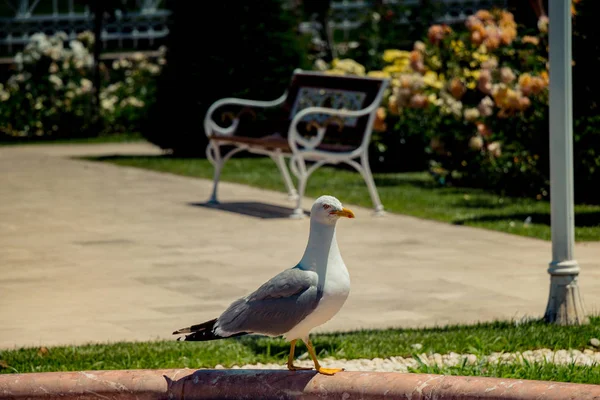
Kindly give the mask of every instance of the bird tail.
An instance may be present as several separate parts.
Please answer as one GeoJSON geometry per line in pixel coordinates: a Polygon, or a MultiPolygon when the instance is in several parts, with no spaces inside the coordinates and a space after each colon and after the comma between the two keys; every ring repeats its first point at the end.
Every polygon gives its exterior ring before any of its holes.
{"type": "MultiPolygon", "coordinates": [[[[248,333],[244,332],[237,333],[229,336],[222,336],[215,333],[214,330],[217,319],[215,319],[199,324],[184,328],[178,330],[173,332],[174,335],[179,334],[188,334],[183,339],[185,341],[207,341],[239,336],[245,335],[248,333]]],[[[180,337],[176,340],[181,341],[182,337],[180,337]]]]}

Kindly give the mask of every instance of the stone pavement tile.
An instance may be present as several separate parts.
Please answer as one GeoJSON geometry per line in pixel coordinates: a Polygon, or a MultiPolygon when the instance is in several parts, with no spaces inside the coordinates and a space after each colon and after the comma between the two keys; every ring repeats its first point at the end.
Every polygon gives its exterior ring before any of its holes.
{"type": "MultiPolygon", "coordinates": [[[[220,187],[221,200],[244,213],[193,205],[207,201],[212,186],[211,181],[67,158],[80,155],[161,154],[155,147],[144,143],[97,145],[0,147],[0,242],[0,348],[129,340],[173,339],[172,330],[217,316],[230,302],[252,290],[283,269],[293,266],[301,257],[308,235],[308,220],[254,217],[252,212],[271,213],[276,206],[292,209],[284,194],[225,182],[220,187]]],[[[358,218],[339,222],[338,241],[352,279],[351,297],[338,315],[316,331],[351,330],[362,328],[417,327],[541,315],[545,309],[549,285],[547,265],[552,253],[549,242],[462,226],[454,226],[401,215],[373,218],[369,209],[351,206],[358,218]]],[[[600,243],[577,243],[575,254],[582,267],[581,287],[588,311],[598,310],[600,303],[600,243]]],[[[312,198],[303,203],[308,209],[312,198]]]]}

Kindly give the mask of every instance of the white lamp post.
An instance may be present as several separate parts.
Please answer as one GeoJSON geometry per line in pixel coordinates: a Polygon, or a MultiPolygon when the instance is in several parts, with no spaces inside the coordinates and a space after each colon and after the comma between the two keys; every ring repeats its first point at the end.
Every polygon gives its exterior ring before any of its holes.
{"type": "Polygon", "coordinates": [[[548,322],[554,322],[562,325],[587,323],[589,321],[586,315],[578,284],[579,266],[573,256],[574,244],[573,143],[572,87],[571,14],[571,0],[549,0],[549,47],[550,81],[549,85],[550,101],[550,181],[552,248],[552,259],[548,272],[551,278],[549,298],[544,318],[548,322]]]}

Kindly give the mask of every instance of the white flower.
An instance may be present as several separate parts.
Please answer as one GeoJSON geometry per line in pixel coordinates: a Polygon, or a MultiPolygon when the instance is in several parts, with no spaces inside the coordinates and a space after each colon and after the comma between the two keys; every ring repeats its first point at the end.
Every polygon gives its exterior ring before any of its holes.
{"type": "Polygon", "coordinates": [[[132,55],[132,59],[135,61],[139,62],[143,61],[146,58],[144,54],[140,52],[136,52],[132,55]]]}
{"type": "Polygon", "coordinates": [[[500,71],[500,80],[504,83],[510,83],[514,81],[516,77],[514,73],[511,68],[507,67],[502,67],[500,71]]]}
{"type": "Polygon", "coordinates": [[[0,90],[0,102],[2,102],[6,101],[10,98],[10,94],[9,92],[4,90],[0,90]]]}
{"type": "Polygon", "coordinates": [[[124,106],[130,105],[134,107],[139,108],[143,107],[145,104],[144,102],[132,96],[129,96],[121,101],[121,106],[126,107],[124,106]]]}
{"type": "Polygon", "coordinates": [[[55,62],[51,63],[48,70],[50,74],[54,74],[58,72],[58,66],[55,62]]]}
{"type": "Polygon", "coordinates": [[[490,96],[487,96],[482,99],[477,107],[478,111],[485,117],[490,117],[493,113],[494,102],[493,101],[490,96]]]}
{"type": "Polygon", "coordinates": [[[160,72],[160,68],[158,65],[152,64],[148,64],[146,68],[151,74],[155,75],[159,73],[160,72]]]}
{"type": "Polygon", "coordinates": [[[122,68],[130,68],[131,66],[131,62],[128,60],[124,58],[121,58],[119,62],[120,62],[121,69],[122,68]]]}
{"type": "Polygon", "coordinates": [[[51,82],[56,89],[60,88],[63,86],[63,82],[61,78],[54,74],[53,74],[48,77],[49,82],[51,82]]]}
{"type": "Polygon", "coordinates": [[[34,33],[30,38],[30,44],[32,45],[31,48],[36,48],[40,50],[42,52],[48,48],[52,47],[52,44],[47,36],[43,33],[34,33]]]}
{"type": "Polygon", "coordinates": [[[122,84],[121,82],[116,82],[114,83],[109,85],[105,90],[107,93],[111,93],[115,92],[119,89],[121,88],[122,84]]]}
{"type": "Polygon", "coordinates": [[[93,33],[90,31],[84,31],[77,35],[77,39],[81,42],[83,42],[93,45],[95,41],[95,37],[93,33]]]}
{"type": "Polygon", "coordinates": [[[23,62],[24,60],[23,53],[20,52],[16,54],[14,58],[14,61],[18,68],[18,70],[22,70],[23,68],[23,62]]]}
{"type": "Polygon", "coordinates": [[[112,63],[112,69],[117,70],[119,70],[120,66],[120,62],[118,60],[114,60],[112,63]]]}
{"type": "Polygon", "coordinates": [[[108,111],[114,111],[115,105],[119,99],[115,96],[110,96],[110,97],[102,99],[101,102],[101,106],[103,110],[108,111]]]}
{"type": "Polygon", "coordinates": [[[45,51],[45,55],[49,56],[51,58],[55,61],[59,60],[61,58],[62,48],[60,48],[56,46],[54,46],[45,51]]]}
{"type": "Polygon", "coordinates": [[[478,109],[476,108],[469,108],[464,110],[464,119],[470,122],[474,121],[480,117],[480,113],[478,109]]]}
{"type": "Polygon", "coordinates": [[[74,56],[79,58],[84,56],[86,52],[87,52],[84,46],[80,41],[76,40],[71,40],[69,45],[72,50],[74,54],[74,56]]]}
{"type": "Polygon", "coordinates": [[[62,43],[68,39],[68,37],[67,33],[63,31],[60,31],[55,33],[52,39],[54,39],[55,43],[60,43],[62,47],[62,43]]]}
{"type": "Polygon", "coordinates": [[[488,143],[487,149],[492,156],[497,158],[501,156],[501,146],[500,142],[496,141],[489,144],[488,143]]]}
{"type": "Polygon", "coordinates": [[[91,92],[92,88],[93,88],[93,84],[91,80],[84,78],[83,77],[80,81],[81,87],[81,92],[83,93],[87,93],[91,92]]]}
{"type": "Polygon", "coordinates": [[[314,64],[315,68],[320,71],[325,71],[329,69],[331,67],[322,59],[320,58],[316,60],[314,64]]]}
{"type": "Polygon", "coordinates": [[[482,137],[478,135],[471,137],[469,141],[469,147],[474,150],[480,150],[483,148],[484,142],[482,137]]]}

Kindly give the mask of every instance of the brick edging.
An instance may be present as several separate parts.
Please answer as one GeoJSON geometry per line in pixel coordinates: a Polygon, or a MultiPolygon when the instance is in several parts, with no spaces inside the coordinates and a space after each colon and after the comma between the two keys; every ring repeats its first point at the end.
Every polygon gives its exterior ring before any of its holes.
{"type": "Polygon", "coordinates": [[[0,399],[63,399],[138,399],[143,400],[166,399],[173,400],[196,399],[251,399],[313,399],[320,398],[349,400],[358,398],[365,399],[402,398],[414,400],[425,399],[503,399],[524,400],[528,399],[579,400],[600,399],[600,385],[563,383],[527,380],[382,372],[344,372],[331,376],[323,376],[311,371],[290,372],[285,370],[213,370],[172,369],[168,370],[127,370],[12,374],[0,375],[0,399]]]}

